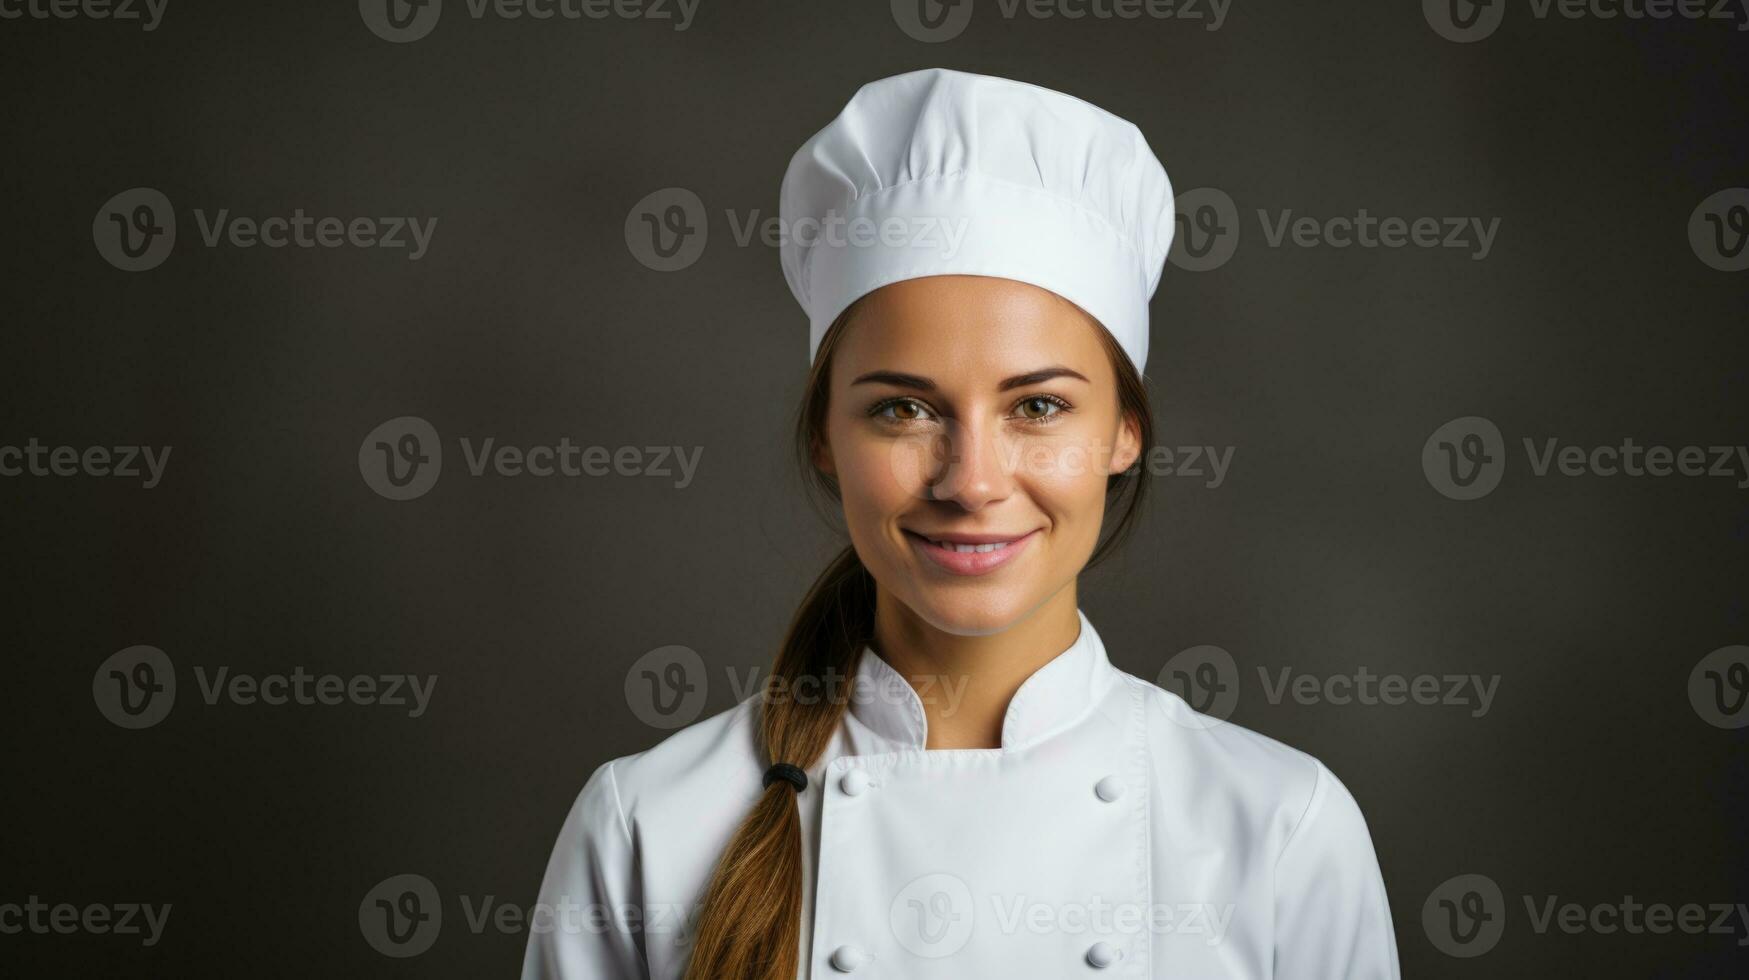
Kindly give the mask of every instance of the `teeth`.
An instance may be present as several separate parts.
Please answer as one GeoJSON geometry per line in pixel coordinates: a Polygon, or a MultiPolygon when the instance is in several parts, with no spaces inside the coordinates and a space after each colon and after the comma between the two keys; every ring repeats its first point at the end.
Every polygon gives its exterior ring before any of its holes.
{"type": "Polygon", "coordinates": [[[958,544],[932,540],[932,543],[939,547],[961,553],[983,553],[1002,549],[1008,546],[1009,542],[1005,542],[986,544],[958,544]]]}

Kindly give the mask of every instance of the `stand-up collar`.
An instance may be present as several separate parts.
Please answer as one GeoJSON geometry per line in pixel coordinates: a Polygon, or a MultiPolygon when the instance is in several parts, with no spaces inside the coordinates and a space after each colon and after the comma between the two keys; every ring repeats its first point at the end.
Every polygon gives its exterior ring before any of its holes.
{"type": "MultiPolygon", "coordinates": [[[[1109,685],[1115,673],[1100,638],[1085,614],[1077,610],[1081,630],[1073,644],[1033,673],[1018,689],[1006,712],[1002,732],[1002,750],[1014,750],[1040,741],[1080,720],[1109,685]]],[[[849,712],[856,720],[876,734],[905,748],[923,749],[928,741],[924,697],[941,704],[963,692],[946,688],[946,678],[921,693],[871,648],[864,648],[856,673],[849,712]]]]}

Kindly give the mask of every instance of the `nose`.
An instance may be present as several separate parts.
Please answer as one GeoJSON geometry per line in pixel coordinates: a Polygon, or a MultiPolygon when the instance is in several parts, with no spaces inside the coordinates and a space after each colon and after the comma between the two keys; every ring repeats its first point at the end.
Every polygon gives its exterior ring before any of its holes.
{"type": "Polygon", "coordinates": [[[974,512],[989,504],[1005,499],[1013,491],[1014,475],[1006,460],[999,425],[995,420],[965,421],[950,418],[937,447],[938,464],[928,478],[925,494],[929,499],[954,502],[967,512],[974,512]]]}

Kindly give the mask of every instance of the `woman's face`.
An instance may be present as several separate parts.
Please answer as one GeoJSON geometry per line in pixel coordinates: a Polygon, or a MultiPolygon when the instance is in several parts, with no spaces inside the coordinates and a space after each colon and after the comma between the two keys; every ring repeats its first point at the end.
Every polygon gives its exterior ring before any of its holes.
{"type": "Polygon", "coordinates": [[[962,636],[1006,630],[1076,579],[1098,542],[1108,476],[1131,466],[1140,450],[1136,427],[1120,413],[1114,368],[1094,322],[1077,307],[1048,290],[1003,278],[953,275],[910,279],[883,287],[864,297],[832,354],[825,442],[815,463],[838,480],[851,543],[878,585],[935,628],[962,636]]]}

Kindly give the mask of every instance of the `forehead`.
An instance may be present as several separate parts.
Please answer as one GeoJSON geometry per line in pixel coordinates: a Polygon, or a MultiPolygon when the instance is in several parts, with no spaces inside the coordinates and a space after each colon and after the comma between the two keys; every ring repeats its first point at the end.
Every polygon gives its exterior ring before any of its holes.
{"type": "Polygon", "coordinates": [[[1097,382],[1110,367],[1094,321],[1072,303],[1054,293],[1031,284],[995,277],[953,275],[915,278],[883,286],[862,299],[833,355],[834,384],[845,383],[857,374],[872,370],[890,370],[930,376],[941,385],[1004,378],[1053,365],[1069,366],[1097,382]]]}

